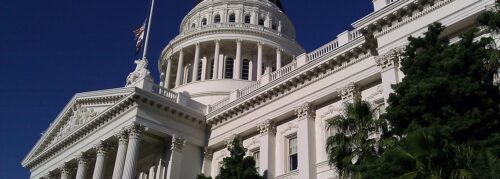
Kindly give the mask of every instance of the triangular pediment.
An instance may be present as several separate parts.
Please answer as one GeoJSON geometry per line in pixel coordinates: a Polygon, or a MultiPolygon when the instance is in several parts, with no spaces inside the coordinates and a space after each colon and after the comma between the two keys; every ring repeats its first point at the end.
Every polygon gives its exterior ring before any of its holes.
{"type": "Polygon", "coordinates": [[[34,147],[22,162],[24,166],[31,159],[58,142],[96,117],[103,111],[104,111],[125,97],[134,92],[134,87],[130,88],[122,88],[94,91],[75,94],[56,118],[50,125],[49,127],[43,134],[34,147]]]}

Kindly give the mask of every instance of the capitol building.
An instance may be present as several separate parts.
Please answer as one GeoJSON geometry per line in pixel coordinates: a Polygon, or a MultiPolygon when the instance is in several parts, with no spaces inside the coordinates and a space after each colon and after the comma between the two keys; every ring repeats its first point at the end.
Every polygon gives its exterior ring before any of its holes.
{"type": "Polygon", "coordinates": [[[399,65],[400,56],[408,42],[408,36],[420,36],[426,31],[429,24],[438,21],[447,27],[442,36],[450,38],[452,43],[459,40],[459,34],[469,28],[478,26],[476,19],[478,15],[490,9],[495,0],[373,0],[373,12],[352,23],[352,28],[337,35],[337,38],[311,52],[306,52],[296,40],[296,33],[293,23],[284,12],[280,0],[198,0],[195,6],[183,19],[177,36],[168,43],[158,58],[159,84],[153,81],[148,69],[148,59],[135,60],[137,67],[127,78],[125,87],[79,93],[74,95],[22,162],[22,166],[30,170],[32,179],[137,179],[194,179],[199,174],[215,177],[219,171],[223,158],[230,155],[227,149],[228,142],[236,138],[242,139],[247,155],[255,158],[258,172],[266,178],[287,179],[322,179],[339,178],[335,171],[328,163],[325,142],[330,133],[326,126],[328,121],[341,113],[344,103],[352,101],[355,96],[360,96],[383,112],[393,84],[400,82],[404,77],[399,65]]]}

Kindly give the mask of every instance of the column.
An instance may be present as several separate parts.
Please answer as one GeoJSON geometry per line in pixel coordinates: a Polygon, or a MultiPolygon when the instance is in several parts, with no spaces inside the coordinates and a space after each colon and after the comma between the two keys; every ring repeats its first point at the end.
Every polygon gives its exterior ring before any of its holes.
{"type": "Polygon", "coordinates": [[[281,61],[282,63],[282,49],[278,48],[276,54],[276,70],[279,70],[282,66],[281,61]]]}
{"type": "Polygon", "coordinates": [[[128,127],[129,139],[126,158],[122,176],[122,179],[134,179],[136,174],[137,162],[139,155],[139,149],[144,128],[143,126],[136,123],[135,123],[128,127]]]}
{"type": "Polygon", "coordinates": [[[73,171],[71,170],[73,170],[72,166],[68,163],[66,163],[59,167],[59,168],[61,172],[61,179],[71,179],[71,175],[73,171]]]}
{"type": "Polygon", "coordinates": [[[213,157],[213,152],[210,148],[206,147],[204,151],[204,159],[203,163],[202,172],[205,176],[210,176],[211,174],[212,163],[213,157]]]}
{"type": "Polygon", "coordinates": [[[172,139],[171,150],[171,154],[168,166],[167,173],[167,178],[170,179],[180,179],[180,176],[182,168],[182,149],[185,144],[185,140],[179,137],[178,137],[173,136],[172,139]]]}
{"type": "Polygon", "coordinates": [[[165,77],[164,87],[167,89],[169,89],[169,87],[171,79],[171,60],[172,62],[171,58],[173,57],[170,57],[167,61],[167,67],[165,77]]]}
{"type": "Polygon", "coordinates": [[[257,61],[257,80],[261,80],[260,79],[262,75],[262,69],[263,61],[262,63],[263,53],[262,49],[263,43],[259,42],[258,43],[258,52],[257,56],[258,54],[257,61]]]}
{"type": "Polygon", "coordinates": [[[76,179],[86,179],[87,177],[87,172],[89,164],[89,159],[88,155],[81,153],[76,159],[78,163],[76,179]]]}
{"type": "Polygon", "coordinates": [[[315,129],[314,125],[315,115],[315,110],[311,103],[304,103],[303,105],[296,107],[295,112],[298,118],[298,122],[297,143],[301,145],[297,145],[298,155],[298,162],[299,178],[316,179],[316,170],[315,163],[316,165],[315,150],[315,129]]]}
{"type": "Polygon", "coordinates": [[[127,152],[128,138],[128,134],[126,130],[123,130],[114,135],[118,140],[118,146],[116,158],[114,166],[113,174],[112,178],[115,179],[121,179],[125,163],[126,156],[127,152]]]}
{"type": "Polygon", "coordinates": [[[400,79],[399,70],[399,55],[397,51],[393,50],[391,50],[391,51],[384,55],[382,55],[375,57],[375,61],[378,67],[380,68],[381,72],[382,83],[383,91],[382,93],[384,98],[384,103],[387,107],[388,104],[387,101],[389,97],[390,93],[394,92],[391,85],[399,83],[400,79]]]}
{"type": "Polygon", "coordinates": [[[164,87],[162,86],[164,86],[165,78],[165,73],[163,72],[161,72],[160,77],[160,86],[164,87]]]}
{"type": "Polygon", "coordinates": [[[200,43],[196,43],[195,48],[195,54],[193,68],[192,80],[193,82],[198,80],[199,65],[200,59],[200,43]]]}
{"type": "Polygon", "coordinates": [[[148,175],[148,179],[155,179],[155,171],[156,169],[154,165],[150,167],[148,175]]]}
{"type": "Polygon", "coordinates": [[[93,179],[104,179],[105,173],[104,175],[106,163],[108,151],[109,151],[109,147],[108,144],[107,144],[102,141],[101,141],[94,147],[95,149],[97,154],[95,166],[93,175],[93,179]]]}
{"type": "Polygon", "coordinates": [[[213,69],[213,74],[212,79],[218,79],[218,74],[219,60],[220,46],[220,42],[219,40],[215,40],[215,49],[213,63],[214,63],[213,67],[212,71],[213,69]]]}
{"type": "MultiPolygon", "coordinates": [[[[202,68],[201,81],[202,81],[206,80],[207,76],[207,69],[209,68],[208,64],[209,66],[209,61],[205,56],[203,59],[202,68]]],[[[210,78],[209,76],[208,78],[210,78]]]]}
{"type": "Polygon", "coordinates": [[[259,133],[260,131],[260,161],[255,161],[260,163],[259,164],[260,169],[259,174],[263,176],[264,178],[265,179],[270,179],[274,178],[275,174],[275,145],[276,131],[276,127],[274,122],[270,120],[267,120],[262,123],[258,125],[259,133]]]}
{"type": "Polygon", "coordinates": [[[184,53],[182,48],[179,52],[179,58],[177,70],[176,80],[175,87],[181,86],[179,85],[182,83],[183,73],[183,63],[184,53]]]}
{"type": "Polygon", "coordinates": [[[242,40],[240,39],[239,38],[236,42],[237,46],[236,51],[236,58],[234,62],[234,68],[233,75],[233,79],[241,79],[242,77],[242,67],[241,52],[242,40]]]}

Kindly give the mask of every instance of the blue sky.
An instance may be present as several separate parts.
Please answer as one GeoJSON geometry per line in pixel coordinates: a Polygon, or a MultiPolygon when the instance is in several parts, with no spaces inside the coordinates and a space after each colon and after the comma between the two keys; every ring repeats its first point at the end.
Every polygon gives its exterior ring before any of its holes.
{"type": "MultiPolygon", "coordinates": [[[[148,0],[122,0],[118,1],[102,0],[87,0],[83,1],[73,0],[0,0],[0,156],[0,178],[5,179],[29,178],[29,171],[22,168],[20,162],[40,137],[40,133],[45,130],[74,94],[80,92],[120,87],[124,85],[126,76],[134,69],[134,43],[132,30],[141,25],[147,13],[148,0]]],[[[296,27],[298,41],[308,52],[332,40],[341,32],[350,28],[351,23],[373,11],[371,0],[281,0],[286,12],[296,27]]],[[[153,77],[159,79],[156,64],[160,51],[178,33],[179,25],[183,17],[193,6],[195,0],[157,0],[156,12],[154,17],[148,56],[153,77]]]]}

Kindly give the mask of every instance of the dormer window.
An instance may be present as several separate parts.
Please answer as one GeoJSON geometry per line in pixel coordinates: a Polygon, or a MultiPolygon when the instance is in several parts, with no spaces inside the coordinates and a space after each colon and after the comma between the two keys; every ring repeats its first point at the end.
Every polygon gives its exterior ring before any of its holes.
{"type": "Polygon", "coordinates": [[[220,23],[221,22],[221,18],[219,14],[215,15],[214,19],[214,23],[220,23]]]}
{"type": "Polygon", "coordinates": [[[236,17],[234,13],[233,13],[229,15],[229,22],[232,23],[236,22],[236,17]]]}

